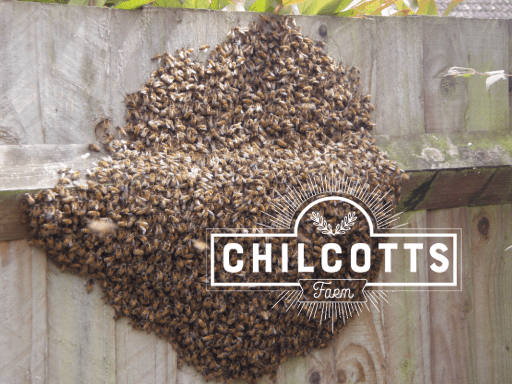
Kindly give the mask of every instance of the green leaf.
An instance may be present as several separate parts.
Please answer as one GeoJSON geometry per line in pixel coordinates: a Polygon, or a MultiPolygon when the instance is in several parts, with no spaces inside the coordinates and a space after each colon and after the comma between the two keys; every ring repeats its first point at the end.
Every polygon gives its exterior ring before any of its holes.
{"type": "Polygon", "coordinates": [[[186,0],[183,4],[183,8],[202,9],[206,9],[210,7],[210,2],[207,0],[186,0]]]}
{"type": "Polygon", "coordinates": [[[79,5],[83,6],[88,4],[88,0],[70,0],[68,4],[73,5],[79,5]]]}
{"type": "Polygon", "coordinates": [[[337,14],[346,10],[347,11],[349,10],[348,7],[351,6],[350,10],[351,9],[355,8],[357,6],[361,5],[361,2],[362,4],[364,0],[362,0],[355,4],[352,4],[355,1],[353,0],[342,0],[339,5],[337,9],[333,12],[337,14]]]}
{"type": "Polygon", "coordinates": [[[312,15],[317,6],[317,4],[319,0],[306,0],[305,2],[298,5],[299,11],[301,15],[312,15]]]}
{"type": "Polygon", "coordinates": [[[156,0],[154,4],[152,5],[160,7],[179,8],[182,8],[182,5],[180,1],[178,0],[156,0]]]}
{"type": "Polygon", "coordinates": [[[230,0],[212,0],[210,5],[212,10],[221,10],[231,2],[230,0]]]}
{"type": "Polygon", "coordinates": [[[343,0],[328,0],[324,1],[320,1],[318,2],[320,6],[315,10],[313,14],[316,15],[333,15],[340,4],[343,0]]]}
{"type": "Polygon", "coordinates": [[[381,4],[380,5],[381,1],[379,0],[368,0],[352,8],[354,8],[360,11],[366,15],[370,14],[379,8],[381,4]]]}
{"type": "Polygon", "coordinates": [[[370,12],[365,12],[365,14],[376,15],[381,15],[383,10],[391,6],[395,1],[396,0],[391,0],[385,1],[387,0],[382,0],[382,2],[379,1],[380,5],[379,7],[374,10],[370,12]]]}
{"type": "Polygon", "coordinates": [[[415,12],[419,15],[438,15],[438,9],[435,0],[419,0],[418,3],[419,3],[419,7],[417,12],[415,12]]]}
{"type": "Polygon", "coordinates": [[[406,3],[402,0],[398,0],[400,1],[396,1],[395,4],[397,8],[398,11],[411,9],[405,4],[406,3]]]}
{"type": "Polygon", "coordinates": [[[119,4],[112,8],[118,9],[122,9],[129,10],[136,9],[142,6],[153,2],[155,0],[129,0],[119,4]]]}
{"type": "Polygon", "coordinates": [[[447,16],[456,6],[460,4],[463,0],[452,0],[449,4],[447,8],[443,14],[443,16],[447,16]]]}
{"type": "Polygon", "coordinates": [[[282,4],[285,6],[296,4],[302,3],[306,1],[307,0],[282,0],[282,4]]]}
{"type": "Polygon", "coordinates": [[[274,8],[272,5],[272,0],[256,0],[250,8],[249,11],[262,12],[273,12],[274,8]]]}
{"type": "Polygon", "coordinates": [[[354,0],[307,0],[306,1],[298,5],[299,11],[301,15],[333,15],[337,13],[340,8],[343,4],[347,3],[347,6],[354,0]]]}
{"type": "Polygon", "coordinates": [[[362,12],[356,9],[349,9],[351,10],[344,11],[337,14],[337,16],[342,17],[360,17],[364,16],[362,12]]]}

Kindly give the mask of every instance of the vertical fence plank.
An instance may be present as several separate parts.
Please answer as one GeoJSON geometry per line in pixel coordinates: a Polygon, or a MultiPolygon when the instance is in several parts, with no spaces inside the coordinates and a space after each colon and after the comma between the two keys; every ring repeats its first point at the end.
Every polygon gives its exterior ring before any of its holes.
{"type": "MultiPolygon", "coordinates": [[[[386,339],[386,378],[388,383],[430,383],[430,359],[428,354],[430,347],[428,292],[403,288],[400,290],[388,293],[389,305],[383,305],[384,324],[386,339]]],[[[397,243],[398,249],[392,253],[391,266],[391,272],[382,272],[384,282],[411,282],[428,281],[427,258],[418,259],[419,275],[416,279],[410,272],[410,252],[403,249],[403,244],[407,242],[427,242],[413,238],[400,238],[395,240],[391,238],[389,242],[397,243]]],[[[419,229],[427,227],[427,216],[426,211],[404,212],[401,217],[400,223],[410,223],[398,231],[405,233],[410,229],[419,229]]]]}
{"type": "Polygon", "coordinates": [[[512,205],[503,205],[474,208],[469,208],[469,220],[470,228],[468,232],[471,236],[472,300],[468,302],[464,309],[474,320],[471,337],[474,349],[475,382],[500,383],[512,381],[510,350],[512,346],[512,330],[510,326],[510,319],[512,315],[512,299],[510,275],[512,271],[512,262],[504,250],[509,246],[512,232],[510,226],[512,210],[512,205]]]}
{"type": "Polygon", "coordinates": [[[42,113],[41,117],[45,132],[45,144],[77,144],[95,142],[94,127],[101,117],[109,117],[111,106],[109,98],[109,89],[115,85],[111,83],[109,60],[111,54],[109,44],[109,12],[104,9],[92,7],[54,6],[50,4],[39,4],[39,31],[38,36],[41,52],[39,59],[41,68],[39,80],[42,113]]]}
{"type": "Polygon", "coordinates": [[[424,50],[424,67],[425,111],[426,133],[495,130],[504,130],[509,128],[508,83],[503,81],[493,85],[490,92],[486,92],[485,79],[478,76],[467,78],[444,77],[450,67],[468,67],[480,72],[508,69],[508,54],[509,50],[508,25],[505,20],[451,19],[430,19],[426,24],[423,36],[424,50]]]}
{"type": "Polygon", "coordinates": [[[142,383],[153,384],[176,384],[176,355],[171,346],[166,340],[160,339],[153,333],[151,334],[135,329],[130,325],[127,317],[116,321],[115,332],[116,354],[116,371],[115,375],[117,384],[138,384],[142,383]]]}
{"type": "MultiPolygon", "coordinates": [[[[430,351],[432,378],[432,383],[471,383],[490,382],[487,377],[484,381],[478,379],[475,364],[475,347],[474,332],[481,332],[475,328],[475,314],[472,309],[474,302],[473,296],[475,287],[474,276],[474,265],[471,259],[474,254],[472,240],[468,230],[467,207],[427,211],[427,222],[428,228],[462,228],[462,248],[461,252],[462,274],[462,291],[429,291],[429,299],[431,349],[430,351]]],[[[444,278],[429,270],[429,282],[445,282],[444,278]]]]}
{"type": "Polygon", "coordinates": [[[44,137],[40,106],[39,87],[38,48],[39,36],[37,32],[39,21],[38,7],[31,4],[15,2],[5,2],[0,5],[0,51],[3,58],[0,64],[0,87],[2,91],[0,95],[0,115],[2,119],[0,127],[0,144],[38,144],[43,142],[44,137]]]}
{"type": "Polygon", "coordinates": [[[495,277],[495,281],[491,289],[494,294],[492,316],[493,320],[494,352],[496,359],[494,366],[494,374],[495,382],[512,382],[512,328],[511,324],[512,314],[512,270],[512,248],[504,250],[512,246],[512,204],[493,207],[499,212],[501,219],[496,228],[500,233],[497,237],[496,245],[492,247],[496,253],[495,266],[493,273],[495,277]]]}
{"type": "Polygon", "coordinates": [[[450,68],[455,66],[462,67],[467,67],[467,55],[463,42],[462,21],[458,19],[443,19],[429,18],[429,22],[424,24],[423,38],[424,68],[423,83],[424,89],[425,127],[426,133],[444,133],[465,131],[466,122],[465,112],[468,106],[467,79],[463,78],[444,77],[450,68]]]}
{"type": "Polygon", "coordinates": [[[380,313],[382,309],[381,304],[374,308],[371,303],[367,303],[368,309],[365,305],[361,313],[354,316],[334,339],[335,351],[335,370],[333,380],[326,382],[353,383],[362,382],[380,384],[386,383],[385,375],[386,369],[385,351],[383,341],[379,337],[379,328],[382,327],[380,313]]]}
{"type": "Polygon", "coordinates": [[[361,85],[359,89],[360,94],[365,95],[374,91],[372,81],[374,80],[376,67],[373,42],[375,34],[375,20],[370,18],[362,20],[347,18],[342,25],[338,19],[328,16],[312,18],[299,18],[297,21],[302,30],[302,33],[315,41],[323,40],[327,44],[325,51],[335,60],[337,64],[341,62],[343,66],[356,66],[360,71],[361,85]]]}
{"type": "Polygon", "coordinates": [[[412,18],[376,18],[376,22],[374,43],[376,74],[371,86],[375,86],[375,96],[372,100],[375,107],[374,120],[377,125],[375,133],[395,136],[419,133],[424,133],[424,115],[422,99],[423,91],[422,75],[423,71],[423,47],[422,28],[423,20],[412,18]]]}
{"type": "MultiPolygon", "coordinates": [[[[503,70],[507,71],[509,64],[509,45],[508,24],[506,20],[465,19],[463,34],[467,52],[468,66],[480,72],[503,70]]],[[[509,129],[509,102],[508,81],[500,81],[491,86],[489,93],[486,91],[485,84],[486,77],[474,76],[468,79],[468,108],[466,112],[468,131],[493,131],[509,129]]]]}
{"type": "Polygon", "coordinates": [[[43,252],[32,249],[25,240],[8,242],[0,242],[0,314],[0,346],[0,383],[47,383],[46,364],[47,353],[46,342],[47,338],[46,319],[46,259],[43,252]]]}
{"type": "Polygon", "coordinates": [[[113,317],[114,311],[112,307],[105,305],[101,299],[102,291],[96,284],[88,295],[84,286],[85,280],[81,277],[61,272],[51,261],[48,266],[48,375],[50,383],[115,383],[115,329],[113,317]]]}

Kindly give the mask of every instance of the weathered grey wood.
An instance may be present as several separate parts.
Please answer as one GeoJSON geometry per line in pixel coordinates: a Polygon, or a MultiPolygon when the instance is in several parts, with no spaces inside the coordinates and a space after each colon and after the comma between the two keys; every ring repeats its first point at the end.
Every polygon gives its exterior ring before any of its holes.
{"type": "MultiPolygon", "coordinates": [[[[124,124],[124,94],[137,90],[157,66],[149,59],[158,53],[184,47],[219,44],[233,25],[247,26],[258,14],[184,10],[152,9],[130,11],[3,1],[0,5],[0,56],[9,59],[0,61],[0,144],[48,144],[43,148],[6,146],[0,149],[0,240],[28,237],[28,227],[20,224],[19,191],[52,187],[57,180],[56,170],[66,164],[82,170],[89,168],[94,155],[82,161],[88,143],[96,141],[95,126],[103,117],[111,120],[112,126],[124,124]]],[[[374,118],[378,125],[374,133],[391,136],[378,138],[378,145],[410,172],[411,179],[403,185],[403,195],[409,209],[508,202],[512,200],[509,113],[505,82],[496,85],[486,95],[483,78],[457,79],[455,93],[439,76],[452,65],[467,65],[479,70],[508,69],[509,38],[501,22],[482,20],[473,28],[473,20],[422,18],[393,19],[369,18],[364,20],[300,17],[296,21],[311,38],[319,39],[319,25],[327,26],[327,50],[336,60],[361,68],[362,93],[372,92],[376,109],[374,118]],[[472,180],[465,191],[462,179],[472,180]],[[425,131],[435,134],[412,137],[425,131]],[[446,57],[463,61],[448,63],[446,57]],[[494,131],[487,135],[473,131],[494,131]],[[446,135],[457,130],[461,135],[446,135]]],[[[459,295],[450,293],[397,293],[390,305],[354,320],[329,348],[315,352],[305,359],[292,359],[278,368],[278,383],[311,383],[313,372],[319,372],[322,382],[492,382],[509,382],[511,329],[506,320],[511,318],[510,260],[498,251],[512,244],[510,205],[469,209],[474,246],[470,265],[464,269],[468,289],[459,295]],[[489,239],[477,238],[478,223],[485,213],[491,222],[489,239]]],[[[42,272],[45,259],[32,250],[32,263],[26,263],[27,250],[8,244],[10,265],[5,265],[2,252],[0,310],[15,316],[6,321],[0,316],[0,344],[7,345],[9,369],[0,369],[0,381],[29,382],[137,382],[204,383],[204,378],[193,368],[176,369],[176,356],[169,344],[129,328],[124,322],[113,325],[113,310],[102,303],[98,286],[87,296],[82,278],[61,274],[50,264],[48,282],[42,272]],[[13,302],[22,310],[12,312],[13,302]]],[[[444,227],[460,221],[465,208],[432,216],[429,223],[444,227]]]]}
{"type": "MultiPolygon", "coordinates": [[[[388,154],[389,158],[395,160],[401,168],[407,171],[421,171],[433,169],[439,170],[489,167],[491,166],[500,167],[512,165],[512,135],[503,132],[497,133],[476,132],[478,133],[444,134],[430,134],[406,136],[399,138],[386,135],[376,136],[377,145],[388,154]]],[[[86,144],[66,145],[47,145],[14,146],[10,145],[0,146],[0,168],[10,171],[0,173],[0,191],[34,190],[53,187],[61,176],[57,171],[66,166],[79,171],[85,176],[86,170],[94,167],[93,163],[106,156],[105,152],[97,153],[88,149],[86,144]]]]}
{"type": "Polygon", "coordinates": [[[510,319],[512,315],[510,281],[510,276],[512,265],[509,254],[504,251],[511,243],[512,234],[510,224],[512,209],[511,205],[493,206],[468,209],[469,234],[471,238],[470,260],[465,263],[470,262],[472,286],[468,287],[471,293],[467,305],[462,308],[472,320],[471,329],[474,348],[474,372],[475,382],[483,382],[495,383],[510,382],[512,378],[510,355],[510,350],[512,338],[512,329],[509,322],[504,319],[510,319]]]}
{"type": "Polygon", "coordinates": [[[448,133],[465,131],[466,121],[464,114],[468,104],[467,83],[468,79],[460,78],[444,77],[449,68],[456,66],[461,67],[467,66],[467,53],[464,48],[461,29],[464,22],[457,19],[452,19],[450,24],[446,23],[444,19],[431,18],[429,23],[425,22],[423,29],[423,43],[424,65],[423,71],[425,122],[425,131],[429,133],[448,133]]]}
{"type": "Polygon", "coordinates": [[[4,2],[0,6],[0,54],[2,58],[0,62],[0,113],[0,144],[32,144],[44,142],[44,135],[40,104],[40,96],[39,81],[42,76],[38,63],[38,51],[39,53],[37,22],[32,22],[39,19],[39,8],[27,3],[4,2]]]}
{"type": "Polygon", "coordinates": [[[10,242],[0,242],[0,314],[0,346],[0,383],[47,383],[47,328],[46,273],[47,261],[43,251],[30,247],[26,240],[10,242]]]}
{"type": "MultiPolygon", "coordinates": [[[[442,227],[447,228],[462,228],[462,271],[462,292],[451,291],[445,292],[439,291],[429,292],[430,341],[431,345],[430,352],[432,383],[458,382],[469,383],[478,383],[482,381],[492,383],[492,377],[478,379],[475,367],[475,360],[478,349],[488,347],[487,343],[477,343],[473,336],[480,331],[475,325],[471,307],[475,293],[474,278],[480,271],[475,270],[471,260],[475,254],[472,248],[468,225],[467,208],[428,211],[426,225],[430,228],[442,227]]],[[[432,271],[429,271],[429,281],[436,282],[442,281],[440,276],[432,271]]],[[[492,358],[481,353],[480,358],[483,364],[487,364],[492,358]]]]}
{"type": "Polygon", "coordinates": [[[52,188],[62,176],[58,171],[66,167],[82,172],[79,180],[85,179],[87,169],[94,167],[93,163],[98,162],[101,158],[107,156],[105,152],[96,152],[89,150],[87,144],[63,145],[47,145],[15,146],[8,145],[0,146],[0,168],[9,171],[0,173],[0,191],[29,190],[34,190],[48,188],[52,188]]]}
{"type": "MultiPolygon", "coordinates": [[[[94,127],[101,118],[110,118],[114,126],[124,124],[123,98],[126,93],[137,90],[157,66],[150,60],[155,54],[184,47],[196,47],[202,43],[215,45],[224,39],[229,28],[235,25],[245,25],[258,18],[258,14],[149,8],[130,12],[89,7],[3,2],[2,7],[2,26],[5,32],[0,35],[0,54],[11,59],[3,64],[0,80],[5,91],[0,106],[3,111],[4,143],[84,143],[94,140],[94,127]],[[22,36],[33,35],[34,39],[13,40],[11,36],[22,36]],[[35,12],[33,17],[16,18],[17,14],[35,12]],[[11,25],[13,19],[17,19],[16,25],[11,25]]],[[[361,20],[298,16],[297,22],[313,39],[320,39],[319,26],[326,26],[328,51],[337,60],[361,68],[362,93],[370,92],[374,95],[376,132],[380,134],[396,134],[427,132],[475,131],[508,129],[508,94],[505,82],[495,84],[488,95],[483,87],[484,80],[474,77],[467,79],[442,79],[448,67],[470,65],[481,71],[508,68],[508,25],[505,21],[489,20],[440,19],[429,17],[392,18],[378,17],[361,20]]]]}
{"type": "MultiPolygon", "coordinates": [[[[394,139],[388,136],[377,136],[377,142],[381,148],[386,150],[389,158],[397,160],[399,165],[406,169],[411,178],[402,185],[402,197],[398,210],[414,210],[509,203],[512,199],[512,141],[510,135],[492,133],[470,133],[457,135],[452,138],[440,134],[414,136],[414,140],[408,141],[408,137],[394,139]],[[407,151],[413,155],[406,156],[402,151],[407,151]],[[467,145],[468,140],[473,140],[472,145],[467,145]]],[[[87,169],[92,168],[106,153],[89,152],[86,145],[69,145],[0,146],[0,168],[13,170],[0,175],[0,241],[29,238],[30,229],[27,223],[22,223],[21,200],[25,192],[54,187],[61,175],[56,172],[61,168],[66,167],[81,171],[82,177],[75,184],[83,183],[87,169]]]]}
{"type": "Polygon", "coordinates": [[[116,367],[114,308],[104,304],[101,298],[103,294],[97,284],[88,295],[85,288],[85,278],[61,272],[53,263],[48,263],[48,270],[48,383],[116,383],[115,375],[116,367]]]}
{"type": "Polygon", "coordinates": [[[360,95],[373,94],[376,85],[371,83],[375,76],[376,66],[374,41],[376,24],[375,19],[369,18],[361,20],[353,19],[348,19],[341,25],[336,18],[328,16],[322,16],[320,17],[306,17],[297,19],[298,24],[302,29],[302,33],[310,37],[314,40],[322,40],[326,42],[326,50],[336,61],[348,66],[356,66],[360,71],[361,85],[359,89],[360,95]],[[326,36],[322,36],[319,32],[325,28],[326,36]]]}
{"type": "Polygon", "coordinates": [[[431,169],[450,169],[477,168],[495,166],[512,166],[512,135],[508,132],[502,131],[500,132],[466,132],[411,135],[396,137],[388,135],[379,135],[375,136],[377,144],[381,150],[387,152],[389,158],[395,160],[401,168],[407,171],[423,171],[431,169]]]}
{"type": "MultiPolygon", "coordinates": [[[[388,383],[431,383],[431,363],[429,354],[430,346],[430,333],[428,291],[414,292],[407,292],[407,287],[397,291],[388,293],[389,304],[382,307],[384,328],[386,338],[385,342],[386,352],[386,378],[388,383]]],[[[410,272],[410,258],[407,252],[403,250],[402,243],[415,241],[419,239],[405,239],[397,239],[398,249],[392,257],[391,272],[384,273],[384,282],[401,281],[413,282],[428,281],[427,260],[423,258],[417,261],[424,265],[418,269],[420,274],[415,280],[410,272]]],[[[410,223],[402,228],[410,229],[426,228],[427,215],[426,211],[416,211],[402,214],[399,224],[410,223]]]]}
{"type": "Polygon", "coordinates": [[[379,316],[383,306],[377,309],[369,304],[370,312],[365,307],[360,315],[356,315],[355,318],[351,319],[338,335],[334,339],[333,343],[335,347],[335,375],[332,381],[327,380],[326,382],[341,383],[361,382],[374,383],[386,383],[386,354],[384,346],[384,340],[379,337],[379,332],[382,328],[382,318],[379,316]]]}
{"type": "Polygon", "coordinates": [[[493,130],[491,131],[509,130],[509,118],[508,87],[506,81],[494,84],[490,92],[486,92],[485,79],[478,76],[467,78],[444,77],[450,67],[470,67],[479,72],[483,72],[503,69],[508,70],[509,33],[507,20],[452,19],[429,18],[424,20],[423,38],[424,70],[423,76],[426,132],[430,133],[493,130]]]}
{"type": "MultiPolygon", "coordinates": [[[[468,66],[480,72],[500,70],[506,70],[509,66],[509,45],[508,22],[504,20],[485,20],[477,19],[464,24],[463,34],[467,52],[468,66]]],[[[489,92],[485,92],[485,77],[474,76],[468,79],[468,107],[465,113],[467,120],[467,131],[480,131],[484,130],[493,131],[505,130],[510,132],[509,117],[509,91],[508,82],[504,81],[497,82],[491,87],[489,92]]]]}
{"type": "Polygon", "coordinates": [[[176,364],[176,353],[172,348],[171,344],[165,340],[157,338],[155,334],[148,334],[142,331],[136,330],[129,324],[127,319],[123,319],[116,322],[115,336],[116,348],[115,375],[116,383],[132,384],[145,383],[153,383],[158,384],[175,383],[177,371],[176,364]]]}
{"type": "Polygon", "coordinates": [[[374,96],[372,102],[376,108],[373,118],[377,126],[375,130],[375,134],[386,134],[396,136],[411,134],[424,133],[424,116],[422,99],[423,95],[423,86],[420,80],[423,68],[422,25],[426,20],[415,18],[398,18],[376,17],[375,40],[372,44],[374,48],[376,74],[372,81],[372,92],[374,96]]]}

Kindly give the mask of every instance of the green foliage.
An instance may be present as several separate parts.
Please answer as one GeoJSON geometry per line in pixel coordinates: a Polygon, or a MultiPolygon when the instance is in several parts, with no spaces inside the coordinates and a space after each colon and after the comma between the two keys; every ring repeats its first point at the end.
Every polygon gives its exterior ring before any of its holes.
{"type": "Polygon", "coordinates": [[[256,0],[252,5],[249,10],[249,11],[260,12],[272,12],[274,11],[273,2],[272,0],[256,0]]]}
{"type": "Polygon", "coordinates": [[[456,6],[462,2],[464,0],[452,0],[449,4],[447,8],[443,14],[443,16],[447,16],[453,9],[456,6]]]}
{"type": "Polygon", "coordinates": [[[438,11],[437,6],[435,2],[435,0],[419,0],[419,8],[417,12],[417,14],[426,15],[438,15],[438,11]]]}
{"type": "Polygon", "coordinates": [[[120,3],[113,7],[114,8],[119,9],[123,9],[127,10],[136,9],[142,6],[153,2],[155,0],[129,0],[124,2],[120,3]]]}
{"type": "Polygon", "coordinates": [[[210,6],[210,2],[207,0],[185,0],[185,2],[183,4],[183,8],[203,9],[208,9],[210,6]]]}
{"type": "Polygon", "coordinates": [[[214,10],[220,10],[227,6],[230,2],[229,0],[212,0],[211,3],[211,9],[214,10]]]}
{"type": "Polygon", "coordinates": [[[163,7],[177,8],[181,8],[182,6],[181,2],[178,0],[156,0],[155,3],[153,3],[154,6],[163,7]]]}
{"type": "MultiPolygon", "coordinates": [[[[421,15],[439,15],[436,0],[254,0],[245,0],[245,10],[256,12],[272,12],[282,14],[290,14],[298,12],[303,15],[329,15],[343,17],[357,17],[362,18],[375,15],[394,16],[421,15]]],[[[230,5],[233,0],[129,0],[125,1],[117,0],[94,0],[94,5],[101,7],[112,7],[122,9],[135,9],[147,4],[160,7],[204,9],[220,10],[230,5]]],[[[18,0],[22,1],[32,1],[48,3],[64,3],[76,5],[89,5],[89,0],[18,0]]],[[[442,16],[447,16],[452,10],[465,0],[452,0],[442,16]]],[[[234,5],[229,8],[234,10],[234,5]]]]}

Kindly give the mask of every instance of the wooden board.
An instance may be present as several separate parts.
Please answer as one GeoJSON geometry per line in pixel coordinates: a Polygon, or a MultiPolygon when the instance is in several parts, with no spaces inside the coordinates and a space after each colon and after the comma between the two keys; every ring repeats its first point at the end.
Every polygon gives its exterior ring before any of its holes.
{"type": "Polygon", "coordinates": [[[47,261],[43,251],[29,247],[26,240],[9,242],[0,242],[0,314],[0,346],[0,382],[7,383],[47,383],[47,361],[48,357],[47,344],[47,295],[46,272],[47,261]]]}
{"type": "Polygon", "coordinates": [[[426,133],[442,133],[489,130],[496,131],[510,129],[509,120],[508,84],[504,81],[494,84],[490,92],[486,92],[485,79],[478,76],[467,78],[444,77],[451,67],[469,67],[481,72],[500,70],[508,70],[509,33],[507,20],[485,20],[454,18],[429,18],[429,22],[424,22],[423,39],[424,70],[423,74],[426,133]]]}
{"type": "Polygon", "coordinates": [[[376,17],[376,23],[375,34],[372,40],[375,54],[375,76],[372,80],[372,92],[375,96],[372,100],[376,110],[373,118],[376,124],[375,134],[385,134],[395,136],[424,133],[424,115],[422,99],[423,91],[423,85],[420,80],[423,69],[422,27],[424,20],[416,18],[398,18],[376,17]]]}
{"type": "MultiPolygon", "coordinates": [[[[512,365],[509,355],[512,344],[512,328],[508,325],[512,314],[512,289],[509,277],[512,271],[508,246],[512,245],[512,205],[449,209],[406,213],[401,222],[410,222],[409,228],[459,227],[463,229],[462,248],[462,292],[389,292],[388,303],[382,302],[354,317],[326,349],[316,351],[304,358],[290,359],[278,368],[277,383],[349,383],[354,382],[379,383],[473,382],[500,383],[512,381],[512,365]]],[[[0,310],[7,315],[0,318],[0,340],[6,352],[0,360],[8,369],[0,369],[0,382],[149,383],[205,383],[204,379],[193,367],[176,368],[176,352],[168,343],[144,332],[132,330],[126,319],[114,323],[112,308],[102,303],[99,286],[87,295],[84,285],[84,279],[61,272],[46,260],[43,253],[28,246],[26,241],[0,242],[0,310]]],[[[408,257],[393,257],[393,274],[399,276],[409,267],[408,257]]],[[[437,276],[431,273],[429,279],[436,282],[437,276]]],[[[267,376],[258,383],[270,383],[267,376]]]]}
{"type": "Polygon", "coordinates": [[[134,384],[148,382],[158,384],[175,383],[177,379],[177,356],[170,343],[162,339],[158,339],[155,335],[136,330],[129,324],[127,319],[122,319],[116,322],[115,334],[116,354],[116,365],[115,382],[119,383],[134,384]]]}
{"type": "Polygon", "coordinates": [[[93,383],[98,382],[115,383],[115,334],[114,309],[110,306],[105,305],[101,299],[103,294],[97,285],[90,293],[86,292],[84,278],[61,272],[53,263],[48,263],[48,270],[47,292],[48,318],[48,382],[77,383],[93,383]]]}
{"type": "Polygon", "coordinates": [[[16,3],[0,3],[0,53],[4,59],[0,65],[0,86],[2,90],[0,97],[0,144],[35,144],[44,142],[44,133],[41,113],[39,80],[42,74],[38,65],[38,24],[32,21],[39,19],[40,8],[27,3],[16,3]]]}
{"type": "MultiPolygon", "coordinates": [[[[463,292],[394,292],[389,298],[390,304],[381,304],[353,319],[326,349],[315,351],[305,358],[290,359],[278,368],[277,383],[366,383],[511,382],[512,312],[510,251],[503,251],[512,243],[510,118],[508,90],[504,82],[495,84],[488,95],[482,78],[444,80],[443,75],[450,66],[473,66],[478,70],[509,69],[509,21],[423,18],[369,18],[360,20],[326,17],[297,17],[297,22],[312,39],[325,39],[329,53],[338,61],[361,68],[361,92],[373,94],[379,146],[412,173],[403,188],[405,209],[426,209],[465,204],[498,204],[502,205],[409,213],[411,226],[463,226],[463,292]],[[463,179],[472,180],[467,189],[461,188],[463,179]],[[321,26],[326,26],[326,36],[320,35],[321,26]]],[[[87,144],[99,140],[95,127],[106,117],[112,126],[124,124],[124,94],[138,90],[157,65],[149,59],[160,52],[222,42],[231,26],[245,26],[258,18],[258,14],[185,10],[151,9],[131,11],[17,2],[0,2],[0,55],[10,59],[0,62],[0,117],[0,176],[0,240],[26,238],[28,227],[20,225],[19,198],[23,191],[52,187],[59,177],[54,171],[67,164],[85,172],[95,154],[85,159],[87,144]]],[[[98,286],[89,294],[85,293],[84,279],[59,272],[39,251],[31,248],[23,241],[0,242],[0,345],[0,382],[30,383],[205,383],[204,379],[193,367],[176,368],[176,354],[168,343],[131,328],[125,320],[114,323],[112,308],[103,304],[98,286]]],[[[270,383],[268,376],[259,383],[270,383]]]]}

